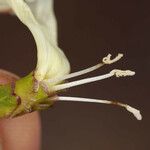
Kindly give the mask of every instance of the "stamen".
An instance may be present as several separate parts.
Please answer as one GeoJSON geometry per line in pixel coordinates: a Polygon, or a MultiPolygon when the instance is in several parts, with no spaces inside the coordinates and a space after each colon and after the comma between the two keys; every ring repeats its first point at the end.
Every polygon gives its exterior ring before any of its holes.
{"type": "Polygon", "coordinates": [[[111,60],[112,59],[110,59],[112,55],[110,54],[109,54],[104,58],[103,59],[103,63],[106,64],[111,64],[119,60],[123,57],[123,54],[119,53],[115,58],[111,60]]]}
{"type": "Polygon", "coordinates": [[[69,74],[62,77],[57,78],[53,79],[49,79],[47,82],[51,83],[54,82],[62,81],[68,79],[82,75],[93,71],[96,70],[104,65],[103,63],[100,63],[96,65],[82,70],[72,73],[69,74]]]}
{"type": "Polygon", "coordinates": [[[124,108],[135,116],[137,120],[142,120],[142,114],[141,116],[140,111],[126,104],[125,104],[118,102],[106,100],[92,99],[88,98],[76,97],[70,97],[58,96],[60,97],[55,97],[54,100],[56,100],[56,99],[60,101],[68,101],[83,102],[98,103],[109,104],[118,105],[116,106],[124,107],[124,108]]]}
{"type": "Polygon", "coordinates": [[[101,80],[108,78],[109,78],[115,75],[117,77],[132,76],[136,73],[135,72],[128,70],[123,71],[123,70],[114,69],[114,71],[113,69],[110,73],[103,75],[97,76],[89,78],[87,78],[71,82],[63,84],[55,85],[53,88],[54,91],[57,91],[65,89],[76,86],[89,83],[92,82],[98,81],[101,80]]]}
{"type": "Polygon", "coordinates": [[[102,59],[102,62],[93,66],[79,71],[65,75],[66,76],[50,79],[46,81],[45,79],[46,82],[52,83],[61,81],[75,77],[88,73],[98,69],[103,66],[107,64],[107,65],[110,64],[111,64],[119,60],[123,57],[123,56],[124,55],[119,53],[115,58],[111,60],[110,57],[111,59],[111,54],[109,54],[105,57],[102,59]]]}
{"type": "Polygon", "coordinates": [[[135,75],[135,72],[130,70],[126,70],[122,71],[124,70],[115,69],[111,71],[110,74],[114,74],[116,77],[120,77],[131,76],[135,75]]]}

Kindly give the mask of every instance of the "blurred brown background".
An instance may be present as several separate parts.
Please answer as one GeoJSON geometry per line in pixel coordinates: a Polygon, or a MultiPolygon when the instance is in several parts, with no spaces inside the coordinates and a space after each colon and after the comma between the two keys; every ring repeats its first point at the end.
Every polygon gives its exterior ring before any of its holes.
{"type": "MultiPolygon", "coordinates": [[[[76,71],[95,64],[101,59],[109,53],[115,55],[119,52],[125,53],[125,57],[119,62],[110,66],[105,67],[88,75],[82,76],[84,77],[103,74],[114,68],[131,69],[136,71],[136,76],[127,78],[122,78],[118,79],[114,78],[73,88],[60,95],[78,96],[105,99],[115,99],[131,105],[141,110],[143,117],[143,121],[137,121],[132,115],[121,108],[105,105],[64,102],[57,102],[52,108],[41,113],[43,128],[43,141],[42,150],[128,150],[150,150],[150,116],[149,118],[150,110],[149,88],[150,66],[150,13],[149,2],[145,0],[132,0],[121,1],[117,0],[113,1],[109,0],[55,0],[55,10],[58,21],[59,35],[59,44],[69,59],[72,67],[72,71],[76,71]]],[[[0,67],[13,72],[21,76],[28,74],[35,66],[36,62],[36,47],[32,36],[26,27],[22,25],[15,16],[0,15],[0,67]]]]}

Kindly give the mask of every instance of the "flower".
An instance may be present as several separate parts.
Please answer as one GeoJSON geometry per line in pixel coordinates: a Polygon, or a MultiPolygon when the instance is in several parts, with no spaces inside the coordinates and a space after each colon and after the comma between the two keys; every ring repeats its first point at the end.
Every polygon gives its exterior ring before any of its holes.
{"type": "Polygon", "coordinates": [[[69,62],[67,58],[63,52],[58,46],[57,37],[57,24],[53,8],[53,0],[0,0],[0,10],[3,11],[10,10],[19,18],[22,23],[28,27],[32,34],[35,40],[37,48],[37,64],[36,68],[32,73],[25,77],[17,81],[13,90],[16,95],[16,100],[20,99],[21,102],[11,114],[12,117],[29,112],[35,110],[44,109],[52,105],[55,100],[65,101],[69,101],[92,102],[97,103],[112,104],[120,106],[125,108],[135,116],[139,120],[143,119],[142,118],[140,111],[128,105],[119,102],[104,100],[91,99],[87,98],[69,97],[57,96],[57,92],[72,87],[112,77],[113,76],[119,77],[130,76],[134,76],[135,72],[128,70],[123,70],[115,69],[106,74],[94,77],[83,79],[76,81],[64,83],[65,80],[71,78],[85,74],[95,70],[105,65],[108,65],[114,63],[122,58],[124,54],[119,54],[113,59],[111,59],[111,54],[108,54],[101,62],[96,65],[80,71],[73,73],[69,74],[70,70],[70,66],[69,62]]]}

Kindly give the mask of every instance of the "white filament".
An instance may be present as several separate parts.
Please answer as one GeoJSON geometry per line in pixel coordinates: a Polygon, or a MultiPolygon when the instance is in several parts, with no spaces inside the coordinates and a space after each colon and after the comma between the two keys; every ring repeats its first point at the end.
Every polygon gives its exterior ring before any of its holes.
{"type": "Polygon", "coordinates": [[[94,82],[100,80],[101,80],[112,77],[114,75],[109,73],[107,74],[94,77],[88,78],[83,79],[71,82],[58,85],[54,86],[53,89],[55,91],[57,91],[65,89],[76,86],[89,83],[94,82]]]}
{"type": "Polygon", "coordinates": [[[115,75],[117,77],[127,76],[131,76],[135,74],[135,72],[128,70],[122,71],[124,70],[122,70],[115,69],[110,72],[110,73],[102,75],[89,78],[87,78],[71,82],[62,84],[56,85],[52,88],[54,91],[57,91],[65,89],[76,86],[89,83],[101,80],[108,78],[109,78],[115,75]]]}
{"type": "Polygon", "coordinates": [[[137,120],[142,120],[142,114],[141,116],[140,111],[126,104],[121,103],[119,102],[115,102],[107,100],[92,99],[88,98],[76,97],[70,97],[58,96],[60,97],[56,97],[55,100],[58,99],[56,100],[63,101],[68,101],[83,102],[96,103],[111,104],[116,105],[121,107],[125,107],[124,108],[135,116],[137,120]]]}
{"type": "Polygon", "coordinates": [[[88,73],[98,69],[103,66],[107,64],[107,65],[110,64],[114,63],[121,59],[123,56],[124,55],[119,53],[115,58],[111,60],[110,57],[111,59],[111,54],[109,54],[105,57],[102,59],[102,62],[93,66],[79,71],[72,73],[66,75],[59,78],[57,78],[45,80],[45,82],[53,83],[61,81],[75,77],[88,73]]]}
{"type": "Polygon", "coordinates": [[[45,82],[52,83],[65,80],[68,79],[82,75],[93,71],[103,66],[105,64],[102,63],[100,63],[96,65],[82,70],[72,73],[66,75],[62,77],[58,78],[51,79],[45,80],[45,82]]]}

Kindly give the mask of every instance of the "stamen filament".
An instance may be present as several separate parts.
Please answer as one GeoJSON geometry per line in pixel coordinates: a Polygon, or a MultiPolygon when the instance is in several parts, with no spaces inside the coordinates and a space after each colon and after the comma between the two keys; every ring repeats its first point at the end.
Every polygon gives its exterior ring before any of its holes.
{"type": "Polygon", "coordinates": [[[91,67],[89,67],[85,69],[72,73],[66,75],[62,77],[55,78],[46,80],[44,81],[47,82],[52,83],[61,81],[75,77],[88,73],[98,69],[103,66],[106,65],[114,63],[121,59],[123,56],[123,54],[119,53],[115,58],[111,60],[110,57],[111,59],[111,54],[109,54],[105,57],[102,59],[102,62],[95,65],[91,67]]]}
{"type": "Polygon", "coordinates": [[[82,70],[72,73],[69,74],[62,77],[57,78],[53,79],[49,79],[48,81],[45,81],[51,83],[61,81],[75,77],[88,73],[93,71],[96,70],[104,65],[103,63],[100,63],[96,65],[82,70]]]}
{"type": "Polygon", "coordinates": [[[57,85],[56,84],[53,88],[54,91],[57,91],[65,89],[76,86],[89,83],[101,80],[108,78],[109,78],[115,75],[116,77],[127,76],[131,76],[135,74],[133,71],[127,70],[123,71],[121,70],[115,69],[110,72],[110,73],[102,75],[89,78],[87,78],[71,82],[57,85]]]}
{"type": "Polygon", "coordinates": [[[55,97],[54,100],[56,100],[56,99],[60,101],[67,101],[82,102],[97,103],[109,104],[116,105],[121,107],[125,107],[124,108],[135,116],[137,120],[142,120],[142,114],[141,116],[140,111],[126,104],[125,104],[118,102],[106,100],[92,99],[88,98],[76,97],[70,97],[58,96],[60,97],[55,97]]]}
{"type": "Polygon", "coordinates": [[[71,82],[58,85],[54,86],[53,89],[55,91],[57,91],[65,89],[72,87],[74,87],[80,85],[89,83],[94,82],[100,80],[101,80],[112,77],[114,75],[109,73],[108,74],[97,76],[89,78],[87,78],[75,81],[71,82]]]}

